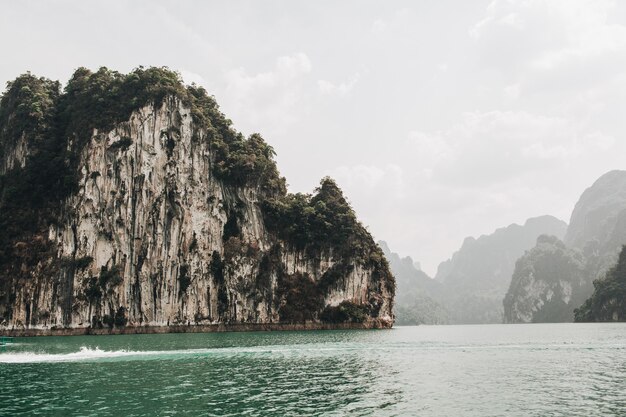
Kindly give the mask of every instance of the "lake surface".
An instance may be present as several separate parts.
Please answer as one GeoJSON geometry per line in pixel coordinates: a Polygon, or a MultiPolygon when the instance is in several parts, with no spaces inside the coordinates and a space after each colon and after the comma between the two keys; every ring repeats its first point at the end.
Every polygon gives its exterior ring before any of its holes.
{"type": "Polygon", "coordinates": [[[497,325],[400,327],[390,330],[228,333],[18,338],[15,345],[0,351],[0,416],[30,415],[150,416],[157,415],[344,416],[626,416],[626,324],[536,324],[532,325],[497,325]]]}

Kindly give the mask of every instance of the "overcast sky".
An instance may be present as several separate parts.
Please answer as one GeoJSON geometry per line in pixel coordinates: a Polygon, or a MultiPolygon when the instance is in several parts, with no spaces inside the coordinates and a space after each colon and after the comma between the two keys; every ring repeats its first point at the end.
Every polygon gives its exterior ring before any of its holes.
{"type": "Polygon", "coordinates": [[[76,67],[107,67],[126,72],[140,65],[164,65],[179,71],[187,83],[196,82],[215,95],[224,112],[245,135],[259,131],[276,150],[279,167],[293,191],[311,191],[323,176],[330,175],[338,181],[360,218],[377,239],[387,240],[392,250],[415,258],[430,274],[459,247],[466,236],[478,236],[537,215],[551,214],[567,221],[579,194],[605,171],[626,168],[626,2],[565,0],[561,1],[294,1],[106,1],[0,1],[1,84],[26,71],[65,82],[76,67]]]}

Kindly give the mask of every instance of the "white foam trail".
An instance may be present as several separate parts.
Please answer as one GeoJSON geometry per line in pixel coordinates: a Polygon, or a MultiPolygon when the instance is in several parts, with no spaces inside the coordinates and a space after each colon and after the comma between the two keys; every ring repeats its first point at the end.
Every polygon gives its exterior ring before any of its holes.
{"type": "Polygon", "coordinates": [[[28,352],[0,353],[0,363],[29,363],[66,362],[89,361],[105,359],[124,358],[124,357],[133,358],[168,357],[175,356],[217,354],[218,355],[229,355],[245,353],[274,353],[283,351],[272,346],[254,347],[243,348],[239,347],[204,349],[169,350],[159,351],[129,351],[125,350],[105,351],[97,347],[92,349],[92,348],[82,346],[78,352],[59,354],[28,352]]]}
{"type": "Polygon", "coordinates": [[[368,345],[349,345],[329,346],[325,344],[298,344],[294,345],[274,345],[239,347],[203,348],[196,349],[141,351],[120,350],[108,351],[97,348],[81,347],[78,352],[57,354],[32,352],[14,352],[0,353],[0,363],[34,363],[94,361],[121,358],[127,358],[135,360],[141,360],[154,359],[160,357],[166,357],[195,355],[230,356],[242,354],[263,354],[289,356],[296,355],[325,355],[338,351],[351,352],[361,350],[382,350],[390,353],[395,350],[449,350],[454,349],[509,348],[518,346],[397,346],[390,345],[384,348],[368,345]]]}
{"type": "Polygon", "coordinates": [[[208,349],[177,350],[167,351],[129,351],[125,350],[105,351],[97,347],[93,349],[88,347],[83,347],[77,352],[58,354],[27,352],[4,353],[0,354],[0,363],[31,363],[54,362],[66,362],[85,361],[126,357],[138,357],[164,355],[167,356],[171,355],[190,354],[205,353],[209,351],[208,349]]]}
{"type": "Polygon", "coordinates": [[[59,362],[76,361],[98,359],[119,357],[137,354],[137,352],[131,352],[123,350],[117,351],[104,351],[98,348],[93,349],[86,347],[81,347],[79,351],[65,354],[56,354],[29,352],[24,352],[6,353],[0,354],[0,363],[27,363],[50,362],[59,362]]]}

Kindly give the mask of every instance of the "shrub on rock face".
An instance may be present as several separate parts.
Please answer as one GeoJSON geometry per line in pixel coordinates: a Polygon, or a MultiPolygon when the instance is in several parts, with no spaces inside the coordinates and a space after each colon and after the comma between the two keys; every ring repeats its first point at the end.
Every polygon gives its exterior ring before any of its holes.
{"type": "Polygon", "coordinates": [[[317,313],[323,306],[323,298],[316,283],[307,275],[296,273],[298,274],[283,276],[279,279],[277,293],[279,299],[283,300],[282,304],[279,309],[280,322],[300,323],[315,320],[317,313]]]}
{"type": "Polygon", "coordinates": [[[126,309],[123,307],[119,307],[114,317],[114,323],[116,327],[122,327],[126,326],[127,322],[126,313],[126,309]]]}
{"type": "Polygon", "coordinates": [[[179,296],[185,293],[190,285],[191,285],[191,279],[189,271],[190,267],[186,264],[184,264],[180,266],[178,279],[179,281],[179,296]]]}
{"type": "Polygon", "coordinates": [[[101,269],[99,277],[99,281],[100,287],[104,289],[108,286],[110,287],[114,287],[122,283],[123,279],[122,279],[119,266],[115,265],[109,269],[105,266],[101,267],[101,269]]]}
{"type": "MultiPolygon", "coordinates": [[[[395,290],[395,282],[383,253],[364,226],[358,221],[354,212],[334,180],[325,177],[313,195],[303,194],[289,194],[279,198],[267,199],[261,204],[268,229],[295,249],[306,252],[309,256],[318,257],[322,253],[332,253],[337,260],[344,258],[373,271],[373,275],[379,282],[383,282],[392,294],[395,290]]],[[[325,278],[324,286],[330,287],[334,283],[325,278]]],[[[353,267],[345,263],[344,273],[353,267]]],[[[330,274],[337,279],[344,274],[330,274]]]]}
{"type": "Polygon", "coordinates": [[[334,323],[361,323],[365,321],[369,315],[369,311],[367,307],[353,303],[349,301],[344,301],[337,306],[327,306],[322,313],[320,318],[323,322],[334,323]]]}

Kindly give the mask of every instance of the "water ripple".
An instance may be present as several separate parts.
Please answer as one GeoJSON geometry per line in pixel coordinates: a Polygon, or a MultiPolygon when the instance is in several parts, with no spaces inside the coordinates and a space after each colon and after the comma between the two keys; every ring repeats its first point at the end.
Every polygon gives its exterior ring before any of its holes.
{"type": "Polygon", "coordinates": [[[149,335],[23,339],[0,357],[0,415],[36,415],[137,416],[171,415],[260,416],[455,416],[620,416],[626,408],[626,328],[622,325],[551,325],[547,326],[436,326],[377,331],[295,332],[231,334],[149,335]]]}

